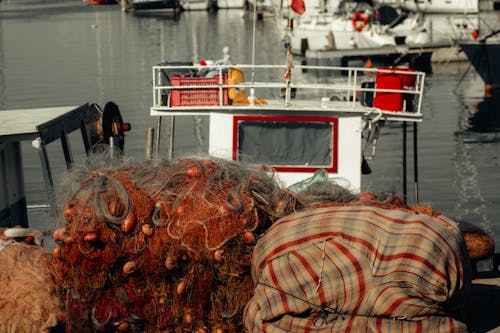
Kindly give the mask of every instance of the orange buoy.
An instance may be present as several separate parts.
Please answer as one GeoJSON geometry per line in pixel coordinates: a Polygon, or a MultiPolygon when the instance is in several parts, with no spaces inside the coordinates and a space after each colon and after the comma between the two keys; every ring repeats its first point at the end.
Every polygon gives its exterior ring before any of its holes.
{"type": "Polygon", "coordinates": [[[478,29],[474,29],[471,31],[471,35],[475,41],[479,36],[479,32],[478,29]]]}
{"type": "Polygon", "coordinates": [[[492,84],[486,84],[484,89],[485,93],[485,97],[492,97],[493,93],[493,88],[492,84]]]}

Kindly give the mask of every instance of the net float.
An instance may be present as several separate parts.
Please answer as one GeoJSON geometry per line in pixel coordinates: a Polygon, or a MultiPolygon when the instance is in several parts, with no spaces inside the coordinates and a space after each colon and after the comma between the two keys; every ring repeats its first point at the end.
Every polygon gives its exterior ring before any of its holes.
{"type": "Polygon", "coordinates": [[[58,260],[61,258],[61,246],[57,246],[53,249],[52,253],[53,257],[58,260]]]}
{"type": "Polygon", "coordinates": [[[254,244],[256,239],[254,233],[250,231],[246,231],[244,234],[244,237],[247,244],[254,244]]]}
{"type": "Polygon", "coordinates": [[[150,224],[144,224],[141,229],[143,234],[147,236],[151,236],[153,234],[154,230],[150,224]]]}
{"type": "Polygon", "coordinates": [[[176,260],[172,257],[170,256],[166,258],[165,262],[165,266],[168,270],[172,270],[175,269],[176,265],[176,260]]]}
{"type": "Polygon", "coordinates": [[[126,275],[132,274],[137,268],[137,265],[135,261],[130,261],[126,263],[125,263],[123,267],[123,273],[126,275]]]}
{"type": "Polygon", "coordinates": [[[199,167],[195,166],[191,166],[186,169],[186,176],[190,177],[191,178],[199,177],[201,174],[201,169],[199,167]]]}
{"type": "Polygon", "coordinates": [[[128,233],[132,231],[135,227],[136,223],[136,217],[134,213],[132,212],[130,212],[121,225],[121,229],[124,233],[128,233]]]}
{"type": "Polygon", "coordinates": [[[223,258],[224,251],[221,249],[219,249],[214,252],[214,259],[219,262],[222,262],[223,258]]]}
{"type": "Polygon", "coordinates": [[[63,227],[64,228],[59,228],[54,231],[53,234],[53,239],[57,242],[62,242],[64,240],[65,228],[63,227]]]}
{"type": "Polygon", "coordinates": [[[177,285],[176,292],[178,295],[182,295],[184,293],[186,286],[186,282],[184,281],[182,281],[177,285]]]}
{"type": "Polygon", "coordinates": [[[98,235],[94,232],[91,232],[87,233],[84,237],[84,241],[89,242],[94,242],[98,239],[98,235]]]}

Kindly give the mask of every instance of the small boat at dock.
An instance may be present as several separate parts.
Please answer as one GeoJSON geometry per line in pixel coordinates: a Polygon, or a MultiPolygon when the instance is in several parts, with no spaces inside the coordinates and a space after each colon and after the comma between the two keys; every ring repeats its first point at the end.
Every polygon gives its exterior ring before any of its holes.
{"type": "MultiPolygon", "coordinates": [[[[276,170],[279,178],[288,186],[310,177],[318,170],[323,168],[329,172],[329,176],[344,179],[354,190],[361,187],[361,167],[363,158],[368,152],[367,147],[377,142],[374,138],[383,122],[420,123],[423,117],[421,110],[425,73],[405,68],[382,68],[378,69],[330,67],[299,65],[257,65],[240,64],[203,67],[198,65],[186,66],[153,66],[153,89],[154,103],[150,115],[158,117],[158,124],[163,118],[207,115],[210,120],[209,155],[238,161],[265,164],[276,170]],[[362,131],[364,127],[368,142],[362,142],[362,131]],[[316,75],[322,79],[318,81],[308,77],[316,75]],[[200,73],[209,73],[204,78],[200,73]]],[[[155,149],[158,156],[160,143],[158,140],[155,149]]],[[[156,130],[160,138],[162,130],[160,125],[156,130]]],[[[173,149],[174,142],[169,142],[169,150],[173,149]]]]}

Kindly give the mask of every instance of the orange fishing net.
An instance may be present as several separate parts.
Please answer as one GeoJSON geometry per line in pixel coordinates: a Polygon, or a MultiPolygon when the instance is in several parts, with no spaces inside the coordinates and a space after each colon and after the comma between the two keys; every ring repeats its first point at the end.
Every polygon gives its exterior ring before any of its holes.
{"type": "Polygon", "coordinates": [[[242,318],[244,308],[251,296],[253,288],[250,272],[250,260],[254,243],[276,218],[286,214],[294,204],[294,196],[279,187],[268,170],[247,167],[230,161],[192,159],[169,162],[139,164],[92,171],[65,204],[63,215],[65,220],[64,226],[54,232],[54,239],[60,244],[54,249],[56,281],[64,292],[67,332],[106,332],[115,330],[133,332],[210,332],[215,330],[233,332],[243,331],[242,318]]]}

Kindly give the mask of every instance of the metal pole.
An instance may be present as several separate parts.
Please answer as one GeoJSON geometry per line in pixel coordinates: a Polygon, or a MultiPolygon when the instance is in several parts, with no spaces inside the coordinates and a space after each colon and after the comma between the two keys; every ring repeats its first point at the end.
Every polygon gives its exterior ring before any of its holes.
{"type": "Polygon", "coordinates": [[[148,128],[147,130],[147,134],[146,153],[146,158],[147,160],[151,160],[153,157],[153,149],[154,143],[153,145],[154,139],[154,128],[148,128]]]}
{"type": "Polygon", "coordinates": [[[413,136],[413,149],[414,169],[414,182],[415,200],[415,204],[419,204],[419,199],[418,178],[418,165],[417,136],[417,124],[415,121],[413,131],[414,131],[413,136]]]}
{"type": "Polygon", "coordinates": [[[171,116],[170,131],[170,136],[168,154],[168,159],[171,160],[172,160],[173,156],[174,136],[175,124],[175,117],[173,116],[171,116]]]}
{"type": "Polygon", "coordinates": [[[155,159],[159,159],[160,138],[161,134],[161,116],[158,116],[157,119],[157,131],[156,140],[155,155],[155,159]]]}
{"type": "Polygon", "coordinates": [[[407,201],[407,123],[403,121],[402,127],[403,125],[403,197],[405,204],[407,201]]]}

